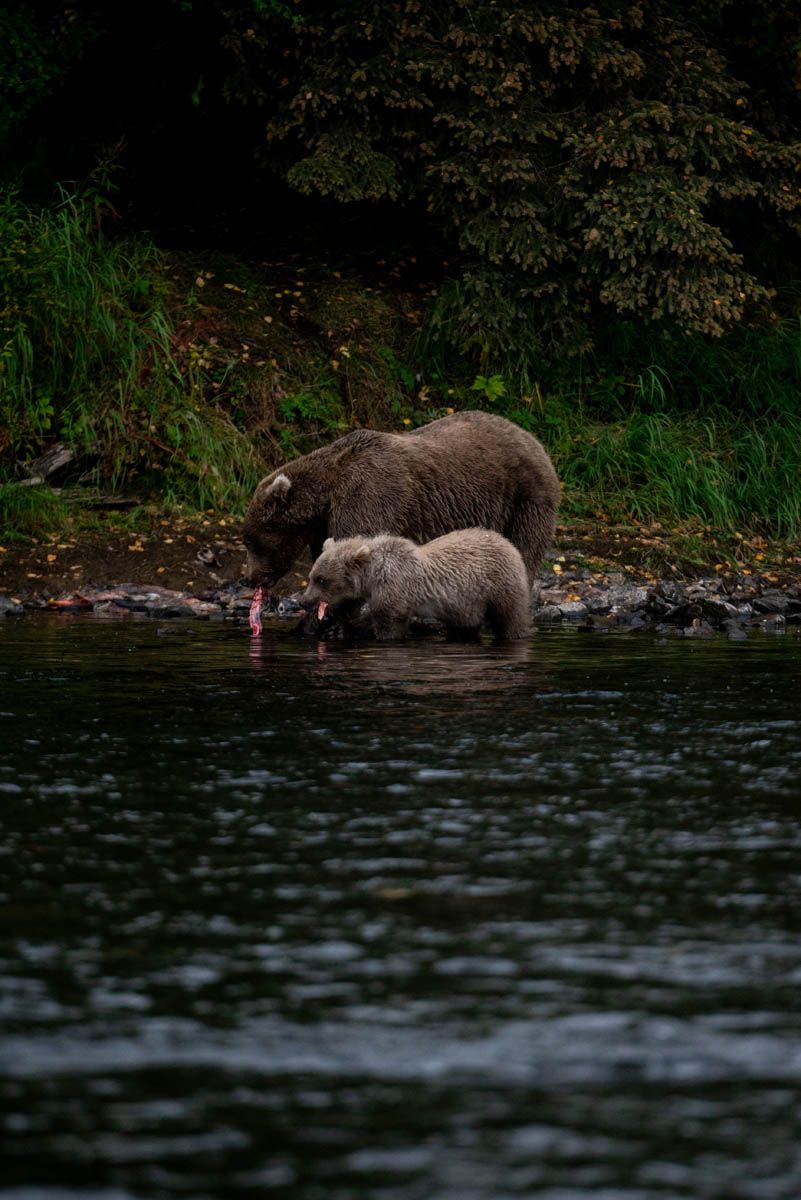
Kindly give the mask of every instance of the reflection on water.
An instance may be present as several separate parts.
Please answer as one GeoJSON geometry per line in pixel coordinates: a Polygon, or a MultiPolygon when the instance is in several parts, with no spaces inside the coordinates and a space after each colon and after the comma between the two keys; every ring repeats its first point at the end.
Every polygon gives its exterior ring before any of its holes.
{"type": "Polygon", "coordinates": [[[424,642],[391,647],[304,644],[270,628],[260,641],[226,624],[103,623],[65,617],[0,625],[0,788],[2,888],[0,1114],[4,1143],[0,1198],[252,1196],[337,1200],[577,1200],[797,1200],[801,1175],[801,889],[799,640],[662,642],[649,636],[587,637],[557,629],[511,647],[424,642]]]}

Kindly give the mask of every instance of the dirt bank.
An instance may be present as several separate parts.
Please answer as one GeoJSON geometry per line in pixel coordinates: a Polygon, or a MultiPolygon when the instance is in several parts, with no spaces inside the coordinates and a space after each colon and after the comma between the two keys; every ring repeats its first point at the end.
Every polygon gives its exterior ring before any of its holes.
{"type": "MultiPolygon", "coordinates": [[[[0,544],[0,594],[26,602],[66,595],[81,588],[111,586],[121,583],[149,584],[197,595],[240,579],[244,563],[239,520],[226,514],[170,512],[168,517],[149,509],[138,512],[135,518],[110,514],[90,525],[77,518],[72,528],[0,544]]],[[[717,536],[705,530],[669,530],[659,526],[616,525],[600,519],[596,522],[563,523],[558,526],[555,545],[542,577],[549,582],[578,570],[598,578],[622,572],[628,581],[653,584],[659,580],[690,581],[715,576],[724,581],[751,580],[767,588],[784,588],[801,583],[801,555],[796,547],[772,546],[762,539],[717,536]]],[[[278,594],[291,592],[301,583],[307,564],[302,563],[275,589],[278,594]]]]}

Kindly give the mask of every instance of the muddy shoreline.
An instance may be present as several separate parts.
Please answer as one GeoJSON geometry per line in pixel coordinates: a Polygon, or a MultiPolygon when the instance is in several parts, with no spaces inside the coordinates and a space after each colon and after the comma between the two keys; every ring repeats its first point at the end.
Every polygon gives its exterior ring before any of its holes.
{"type": "MultiPolygon", "coordinates": [[[[791,549],[741,539],[728,548],[709,538],[706,562],[683,562],[681,541],[664,536],[657,526],[615,526],[600,522],[560,525],[555,546],[534,587],[532,613],[536,624],[573,626],[582,631],[602,633],[654,629],[681,636],[702,637],[721,631],[736,639],[754,631],[780,633],[801,626],[801,558],[791,549]]],[[[191,619],[247,621],[253,591],[240,579],[245,559],[237,519],[221,514],[152,516],[141,529],[107,527],[30,538],[26,542],[0,546],[0,619],[44,612],[117,617],[136,616],[166,621],[191,619]]],[[[279,600],[302,587],[309,564],[301,562],[277,587],[262,613],[269,623],[280,621],[282,629],[298,622],[297,614],[278,612],[279,600]]],[[[320,636],[341,636],[341,630],[333,623],[320,629],[320,636]]]]}

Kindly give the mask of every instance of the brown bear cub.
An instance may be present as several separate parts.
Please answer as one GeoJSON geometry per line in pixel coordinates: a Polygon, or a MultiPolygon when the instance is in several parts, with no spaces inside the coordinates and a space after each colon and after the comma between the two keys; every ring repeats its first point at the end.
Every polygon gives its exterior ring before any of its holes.
{"type": "Polygon", "coordinates": [[[498,639],[509,640],[527,637],[531,627],[529,579],[520,551],[498,533],[476,527],[449,533],[420,546],[405,538],[391,535],[351,538],[338,541],[328,539],[312,567],[308,586],[299,599],[302,606],[322,616],[326,607],[360,602],[355,623],[371,627],[376,639],[391,640],[406,636],[411,618],[433,618],[444,622],[450,631],[476,631],[486,622],[498,639]]]}

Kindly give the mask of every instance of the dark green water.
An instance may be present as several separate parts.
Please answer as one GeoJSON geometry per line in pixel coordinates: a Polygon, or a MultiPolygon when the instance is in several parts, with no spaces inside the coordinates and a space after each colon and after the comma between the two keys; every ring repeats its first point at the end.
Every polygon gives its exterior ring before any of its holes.
{"type": "Polygon", "coordinates": [[[352,649],[295,643],[269,630],[260,644],[228,624],[179,626],[57,618],[0,625],[0,887],[2,891],[0,1109],[4,1143],[0,1198],[271,1197],[305,1200],[681,1200],[797,1200],[801,1192],[801,642],[793,637],[701,642],[541,632],[528,647],[422,645],[352,649]]]}

